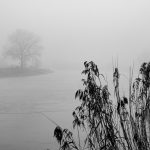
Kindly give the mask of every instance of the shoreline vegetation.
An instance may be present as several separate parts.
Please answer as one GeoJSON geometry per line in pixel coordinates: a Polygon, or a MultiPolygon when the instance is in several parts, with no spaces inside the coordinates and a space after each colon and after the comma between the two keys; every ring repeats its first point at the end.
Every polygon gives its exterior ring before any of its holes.
{"type": "Polygon", "coordinates": [[[41,68],[36,68],[30,67],[32,68],[27,68],[11,67],[7,67],[5,68],[0,68],[0,78],[4,78],[19,77],[34,76],[36,76],[46,74],[52,73],[53,71],[49,69],[41,68]]]}
{"type": "Polygon", "coordinates": [[[83,63],[85,69],[81,72],[86,76],[82,80],[83,84],[83,88],[76,91],[75,95],[75,99],[79,99],[80,103],[73,111],[72,115],[74,119],[72,123],[73,127],[77,133],[77,140],[75,140],[73,134],[70,130],[57,126],[54,130],[54,135],[60,147],[59,150],[150,150],[150,62],[145,62],[141,64],[138,75],[133,79],[133,68],[130,68],[129,77],[129,96],[121,95],[120,92],[120,73],[117,65],[113,67],[113,73],[114,97],[112,101],[110,98],[110,94],[108,85],[107,80],[99,71],[97,65],[93,62],[87,62],[87,61],[83,63]],[[81,138],[81,134],[84,132],[86,136],[83,138],[81,138]],[[104,79],[104,83],[102,82],[104,79]]]}

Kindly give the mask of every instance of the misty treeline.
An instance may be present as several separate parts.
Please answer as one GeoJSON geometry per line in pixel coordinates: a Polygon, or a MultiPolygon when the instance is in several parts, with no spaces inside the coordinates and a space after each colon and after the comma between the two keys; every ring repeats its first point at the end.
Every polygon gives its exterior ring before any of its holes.
{"type": "Polygon", "coordinates": [[[143,63],[140,68],[137,78],[133,79],[133,68],[130,69],[129,84],[129,96],[121,96],[119,91],[120,75],[119,71],[117,66],[115,66],[113,74],[114,95],[114,99],[111,100],[107,82],[102,82],[106,80],[104,76],[100,74],[99,70],[97,66],[94,62],[87,62],[87,61],[83,63],[85,68],[81,73],[85,75],[85,79],[82,79],[83,84],[83,88],[76,91],[75,98],[80,100],[80,106],[76,107],[72,114],[74,119],[73,126],[77,131],[78,136],[77,140],[74,140],[73,133],[67,129],[57,126],[54,131],[54,135],[57,140],[61,150],[83,150],[87,149],[94,150],[150,150],[150,63],[143,63]],[[80,135],[85,131],[85,137],[80,135]]]}
{"type": "Polygon", "coordinates": [[[33,66],[38,66],[39,64],[39,59],[41,55],[41,50],[43,49],[42,45],[41,47],[40,38],[35,34],[26,30],[18,29],[9,36],[8,41],[4,47],[4,50],[3,55],[12,59],[12,60],[17,62],[18,66],[22,69],[28,66],[35,65],[33,66]]]}

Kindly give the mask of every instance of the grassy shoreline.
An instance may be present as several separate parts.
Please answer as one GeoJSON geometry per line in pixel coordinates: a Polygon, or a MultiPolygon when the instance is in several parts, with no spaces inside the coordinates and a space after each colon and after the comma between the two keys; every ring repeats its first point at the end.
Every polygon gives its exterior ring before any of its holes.
{"type": "Polygon", "coordinates": [[[10,67],[8,68],[0,68],[0,78],[16,77],[22,77],[31,76],[35,76],[39,75],[52,73],[52,70],[48,69],[40,68],[26,68],[22,69],[17,67],[10,67]]]}

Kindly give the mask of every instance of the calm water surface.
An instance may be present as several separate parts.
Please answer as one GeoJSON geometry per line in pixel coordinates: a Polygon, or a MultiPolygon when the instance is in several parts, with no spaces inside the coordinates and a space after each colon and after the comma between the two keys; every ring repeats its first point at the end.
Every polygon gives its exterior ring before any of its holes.
{"type": "MultiPolygon", "coordinates": [[[[72,131],[72,112],[75,107],[79,102],[74,99],[74,95],[77,89],[82,88],[81,78],[82,78],[80,71],[57,71],[47,75],[43,75],[31,77],[10,78],[0,79],[0,141],[0,149],[5,150],[45,150],[48,148],[54,150],[58,147],[55,139],[53,137],[53,131],[56,125],[52,122],[45,117],[47,117],[54,121],[61,126],[68,128],[72,131]]],[[[112,81],[108,82],[112,84],[112,81]]]]}
{"type": "Polygon", "coordinates": [[[81,87],[81,81],[80,83],[81,76],[80,71],[69,71],[65,72],[61,71],[57,71],[47,75],[43,75],[31,77],[10,78],[0,79],[0,141],[0,149],[7,150],[44,150],[48,148],[53,149],[57,148],[55,139],[53,137],[53,131],[55,127],[55,124],[48,120],[44,115],[55,121],[55,122],[63,127],[66,127],[72,130],[72,116],[71,116],[73,108],[77,105],[77,101],[74,99],[74,95],[77,89],[81,87]],[[40,112],[44,113],[43,116],[40,112]]]}

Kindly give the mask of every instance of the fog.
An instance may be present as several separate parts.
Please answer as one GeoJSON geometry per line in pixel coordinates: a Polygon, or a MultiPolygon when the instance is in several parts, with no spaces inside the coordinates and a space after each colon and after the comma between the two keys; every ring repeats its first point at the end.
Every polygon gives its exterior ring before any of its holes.
{"type": "Polygon", "coordinates": [[[46,65],[54,69],[57,68],[72,68],[76,69],[82,65],[83,61],[88,60],[92,60],[101,65],[104,64],[112,64],[112,57],[118,57],[120,66],[124,66],[127,67],[134,62],[141,60],[140,56],[145,57],[149,53],[150,43],[149,45],[150,33],[149,27],[150,25],[150,12],[149,7],[150,3],[148,0],[142,1],[138,0],[134,1],[122,1],[118,0],[112,1],[92,1],[86,0],[80,1],[78,0],[74,1],[66,0],[62,1],[54,0],[5,0],[0,0],[0,20],[1,18],[0,39],[1,51],[3,50],[3,46],[7,40],[8,36],[17,29],[25,29],[33,32],[37,34],[41,37],[44,48],[43,53],[43,60],[42,58],[43,65],[46,65]]]}
{"type": "MultiPolygon", "coordinates": [[[[8,78],[0,79],[0,134],[0,149],[12,150],[14,148],[15,150],[26,149],[33,150],[38,148],[43,150],[47,148],[55,149],[56,146],[53,137],[53,132],[54,126],[42,116],[33,112],[44,112],[48,111],[47,116],[52,117],[53,120],[72,129],[71,121],[71,117],[72,110],[76,104],[74,100],[74,94],[77,89],[81,87],[80,80],[81,78],[80,73],[83,68],[83,62],[87,60],[92,60],[109,76],[114,62],[118,60],[119,67],[123,73],[128,73],[129,66],[134,64],[135,68],[138,68],[143,61],[150,61],[150,1],[146,0],[142,1],[138,0],[129,1],[125,0],[67,0],[0,0],[0,66],[3,66],[7,64],[9,60],[5,59],[2,54],[9,37],[12,33],[18,29],[26,30],[34,33],[40,37],[41,43],[44,48],[42,51],[41,64],[42,67],[54,70],[54,72],[46,75],[27,77],[8,78]]],[[[123,87],[121,92],[125,92],[128,87],[126,78],[122,82],[123,87]]],[[[107,80],[112,84],[111,78],[107,80]]]]}

